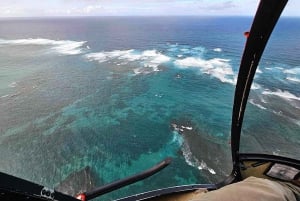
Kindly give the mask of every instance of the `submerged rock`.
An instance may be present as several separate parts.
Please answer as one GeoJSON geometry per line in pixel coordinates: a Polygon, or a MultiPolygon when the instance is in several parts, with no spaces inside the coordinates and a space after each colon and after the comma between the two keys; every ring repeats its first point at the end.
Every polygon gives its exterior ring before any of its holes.
{"type": "Polygon", "coordinates": [[[87,166],[86,167],[78,171],[76,171],[72,173],[64,180],[57,186],[56,185],[55,190],[72,196],[75,196],[81,192],[84,192],[89,191],[96,187],[96,175],[92,173],[91,167],[87,166]]]}

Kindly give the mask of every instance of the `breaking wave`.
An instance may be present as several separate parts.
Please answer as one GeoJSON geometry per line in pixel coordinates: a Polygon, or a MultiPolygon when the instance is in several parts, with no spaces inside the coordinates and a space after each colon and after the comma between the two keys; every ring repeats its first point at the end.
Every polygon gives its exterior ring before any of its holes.
{"type": "Polygon", "coordinates": [[[250,99],[249,102],[250,103],[255,106],[256,106],[261,109],[266,110],[267,108],[257,103],[254,103],[256,102],[252,99],[250,99]]]}
{"type": "Polygon", "coordinates": [[[161,53],[156,50],[149,50],[141,51],[130,49],[132,50],[122,50],[106,51],[95,53],[90,53],[84,56],[89,60],[92,61],[97,61],[100,63],[111,61],[118,61],[120,62],[116,65],[127,64],[128,62],[132,62],[136,61],[140,63],[141,67],[134,69],[134,73],[137,74],[144,72],[143,67],[149,67],[153,69],[153,71],[159,71],[158,66],[163,63],[167,62],[171,60],[171,58],[161,53]]]}
{"type": "Polygon", "coordinates": [[[213,51],[218,52],[222,52],[222,49],[220,48],[214,48],[213,51]]]}
{"type": "Polygon", "coordinates": [[[295,82],[300,82],[300,79],[299,79],[295,77],[288,77],[285,79],[295,82]]]}
{"type": "Polygon", "coordinates": [[[290,69],[288,69],[283,71],[283,73],[287,74],[287,75],[286,79],[290,81],[296,82],[300,82],[300,68],[298,67],[290,69]]]}
{"type": "Polygon", "coordinates": [[[83,53],[83,45],[87,42],[85,41],[81,41],[61,40],[55,40],[40,38],[35,38],[37,39],[31,38],[27,38],[29,39],[20,39],[10,40],[0,39],[0,45],[46,45],[53,46],[51,49],[61,54],[70,55],[75,55],[83,53]]]}
{"type": "Polygon", "coordinates": [[[203,160],[199,161],[196,157],[194,157],[190,149],[190,148],[187,143],[184,143],[182,147],[182,149],[183,155],[187,164],[193,167],[195,167],[199,169],[200,170],[206,170],[210,172],[210,173],[214,175],[216,174],[215,170],[209,167],[208,166],[203,160]]]}
{"type": "Polygon", "coordinates": [[[287,100],[299,100],[300,102],[300,97],[297,97],[297,96],[293,94],[288,91],[283,91],[279,89],[276,91],[271,91],[267,89],[268,90],[263,91],[262,94],[267,95],[272,95],[280,97],[287,100]]]}
{"type": "Polygon", "coordinates": [[[283,71],[284,73],[289,74],[300,75],[300,68],[298,67],[290,69],[288,69],[283,71]]]}
{"type": "Polygon", "coordinates": [[[236,77],[233,71],[228,59],[215,58],[207,60],[206,60],[199,58],[192,57],[188,57],[183,59],[179,59],[174,62],[177,66],[185,68],[191,67],[195,67],[200,69],[202,73],[208,74],[218,79],[222,82],[226,83],[235,84],[236,82],[236,77]]]}
{"type": "MultiPolygon", "coordinates": [[[[139,65],[133,70],[134,74],[143,74],[155,71],[159,71],[161,70],[157,67],[161,64],[168,62],[179,68],[198,68],[202,73],[207,74],[218,79],[219,80],[224,83],[229,83],[235,86],[237,77],[233,70],[229,59],[220,58],[204,59],[200,58],[205,54],[206,50],[205,48],[200,46],[196,47],[192,47],[187,45],[180,45],[177,44],[173,45],[169,45],[164,53],[156,50],[146,50],[142,51],[133,49],[125,50],[101,51],[103,52],[90,53],[85,55],[85,58],[91,61],[96,61],[100,63],[107,62],[112,62],[117,64],[115,65],[125,65],[131,62],[139,62],[139,65]],[[146,67],[153,69],[150,71],[146,67]]],[[[217,48],[213,50],[218,52],[223,50],[221,48],[217,48]]],[[[255,88],[259,88],[258,84],[255,88]]]]}

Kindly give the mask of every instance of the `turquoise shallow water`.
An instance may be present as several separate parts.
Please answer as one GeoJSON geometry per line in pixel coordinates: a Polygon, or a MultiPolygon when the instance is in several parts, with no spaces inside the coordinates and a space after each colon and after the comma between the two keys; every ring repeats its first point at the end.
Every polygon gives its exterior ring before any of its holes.
{"type": "MultiPolygon", "coordinates": [[[[0,155],[1,161],[0,170],[24,178],[52,187],[56,186],[69,175],[86,167],[90,167],[98,185],[104,184],[130,175],[148,168],[170,155],[174,162],[169,167],[153,177],[128,188],[106,196],[107,200],[152,189],[184,184],[214,182],[219,181],[230,172],[230,133],[231,113],[235,82],[241,54],[245,40],[242,33],[250,27],[250,18],[184,18],[97,18],[4,20],[0,21],[7,29],[0,30],[0,112],[0,155]],[[21,31],[15,28],[22,25],[28,28],[21,31]]],[[[246,115],[241,144],[243,151],[254,151],[298,157],[300,139],[299,134],[300,92],[297,86],[300,78],[298,46],[290,48],[291,38],[300,42],[299,23],[291,18],[285,18],[279,25],[271,41],[275,47],[268,47],[265,57],[261,63],[256,77],[246,115]],[[287,31],[285,25],[290,23],[296,24],[287,31]],[[285,60],[277,60],[280,55],[285,60]],[[288,54],[292,49],[294,54],[288,54]]]]}

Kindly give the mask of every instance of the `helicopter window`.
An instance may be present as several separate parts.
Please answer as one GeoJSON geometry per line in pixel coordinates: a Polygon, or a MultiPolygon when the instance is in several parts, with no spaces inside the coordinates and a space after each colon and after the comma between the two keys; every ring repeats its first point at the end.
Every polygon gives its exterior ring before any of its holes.
{"type": "MultiPolygon", "coordinates": [[[[12,6],[1,0],[0,8],[0,36],[0,171],[32,181],[71,195],[123,178],[146,169],[167,156],[173,157],[173,164],[157,175],[105,197],[109,200],[145,191],[172,186],[197,183],[217,183],[230,174],[232,167],[230,149],[230,126],[234,88],[241,54],[245,40],[243,34],[251,25],[252,17],[242,16],[231,16],[237,6],[230,1],[218,3],[209,0],[204,7],[202,1],[160,1],[176,10],[171,17],[158,5],[159,15],[151,16],[154,7],[159,1],[144,1],[140,8],[133,6],[135,16],[120,16],[119,11],[127,8],[121,0],[116,4],[101,6],[111,1],[62,1],[62,5],[51,4],[53,8],[39,8],[46,0],[33,5],[12,6]],[[179,17],[180,6],[191,6],[193,14],[183,13],[179,17]],[[223,9],[227,11],[226,16],[211,16],[223,9]],[[199,9],[204,13],[210,9],[209,16],[198,16],[199,9]],[[70,3],[81,2],[74,7],[70,3]],[[101,16],[104,11],[110,16],[101,16]],[[89,2],[98,5],[85,5],[89,2]]],[[[300,38],[299,20],[282,19],[286,24],[273,39],[280,48],[271,49],[261,64],[250,98],[242,134],[241,149],[247,152],[259,152],[299,157],[299,135],[300,93],[296,85],[299,81],[299,56],[291,59],[291,53],[296,54],[292,48],[300,38]]],[[[47,189],[40,194],[52,198],[52,192],[47,189]]],[[[249,11],[243,2],[239,15],[249,11]]],[[[252,16],[257,2],[247,14],[252,16]]],[[[140,1],[131,1],[130,6],[140,1]]]]}
{"type": "Polygon", "coordinates": [[[299,44],[293,41],[300,41],[300,24],[297,18],[282,17],[279,21],[271,37],[257,70],[250,94],[244,120],[242,131],[240,148],[241,152],[262,153],[285,156],[292,158],[300,159],[299,151],[300,143],[300,86],[300,58],[299,44]]]}

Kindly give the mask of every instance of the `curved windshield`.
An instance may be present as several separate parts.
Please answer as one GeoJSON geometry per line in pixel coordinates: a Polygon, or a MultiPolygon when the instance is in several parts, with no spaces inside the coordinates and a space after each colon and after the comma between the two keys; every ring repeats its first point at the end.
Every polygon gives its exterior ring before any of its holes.
{"type": "Polygon", "coordinates": [[[249,98],[242,131],[241,140],[241,152],[264,153],[278,155],[299,159],[300,135],[300,92],[299,88],[300,80],[300,27],[299,18],[283,17],[279,21],[269,42],[258,68],[249,98]]]}
{"type": "Polygon", "coordinates": [[[251,17],[99,17],[79,18],[42,18],[1,20],[1,27],[8,27],[0,30],[1,75],[6,75],[1,79],[0,104],[1,139],[0,156],[3,162],[0,166],[2,171],[48,186],[69,194],[77,194],[71,189],[89,189],[139,172],[150,167],[166,157],[173,157],[173,162],[167,169],[152,177],[112,196],[113,198],[169,186],[197,183],[214,183],[223,180],[231,170],[230,146],[229,141],[232,106],[235,79],[245,39],[242,32],[251,24],[251,17]],[[232,29],[228,29],[228,25],[234,25],[232,29]],[[25,27],[21,31],[17,27],[25,27]]]}
{"type": "MultiPolygon", "coordinates": [[[[230,133],[233,96],[238,69],[245,42],[244,32],[251,26],[252,17],[230,17],[235,6],[229,1],[217,4],[189,1],[174,1],[173,9],[178,12],[183,5],[199,9],[204,13],[198,14],[194,9],[191,15],[184,12],[174,16],[165,16],[165,10],[161,9],[155,16],[151,16],[153,4],[147,9],[133,10],[150,16],[127,16],[133,13],[122,16],[123,2],[117,5],[111,4],[88,6],[85,0],[73,7],[65,0],[61,8],[56,5],[56,0],[42,17],[0,18],[0,171],[44,185],[70,195],[74,195],[145,170],[167,157],[173,157],[173,163],[155,176],[112,194],[106,195],[106,199],[113,199],[149,190],[194,183],[215,183],[221,181],[231,172],[230,133]],[[221,17],[218,11],[224,7],[228,10],[226,16],[221,17]],[[97,13],[105,12],[109,16],[98,16],[97,13]],[[112,12],[115,5],[118,9],[112,12]],[[87,17],[88,13],[95,13],[87,17]],[[65,6],[69,5],[69,11],[65,6]]],[[[262,81],[256,81],[250,103],[248,109],[252,115],[250,123],[245,123],[242,139],[250,141],[242,149],[260,148],[257,139],[274,139],[275,132],[281,141],[268,142],[268,147],[283,144],[299,143],[299,135],[294,134],[299,130],[299,90],[289,83],[299,82],[297,62],[300,57],[280,63],[277,56],[284,53],[276,49],[271,59],[263,61],[258,76],[262,81]],[[258,111],[263,113],[261,122],[257,119],[258,111]],[[273,83],[277,84],[274,89],[268,86],[273,83]],[[287,75],[288,81],[280,77],[287,75]],[[261,124],[258,129],[253,123],[261,124]],[[279,110],[274,106],[281,106],[279,110]],[[276,127],[270,125],[275,122],[276,127]]],[[[11,10],[3,0],[0,4],[0,11],[9,17],[15,12],[25,12],[29,8],[11,10]]],[[[294,28],[292,37],[299,39],[299,24],[292,22],[298,26],[294,28]]],[[[283,153],[282,148],[274,149],[275,153],[283,153]]],[[[249,9],[242,7],[238,15],[249,9]]],[[[30,11],[35,11],[40,4],[36,4],[30,11]]],[[[247,14],[252,16],[256,7],[253,4],[253,12],[247,14]]],[[[289,58],[289,53],[285,53],[284,57],[289,58]]]]}

